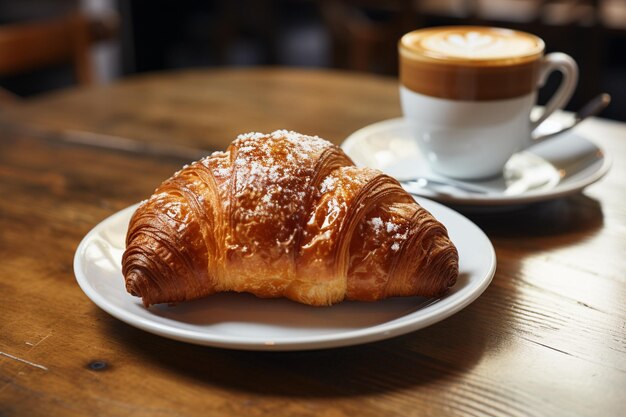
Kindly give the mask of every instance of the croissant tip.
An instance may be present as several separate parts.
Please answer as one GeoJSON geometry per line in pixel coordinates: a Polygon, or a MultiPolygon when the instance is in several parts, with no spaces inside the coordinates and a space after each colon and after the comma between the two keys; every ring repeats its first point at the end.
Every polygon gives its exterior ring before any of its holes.
{"type": "Polygon", "coordinates": [[[133,296],[142,298],[142,302],[146,308],[150,306],[150,302],[148,301],[146,297],[143,297],[140,284],[143,279],[141,272],[134,270],[126,274],[125,279],[125,287],[127,292],[133,296]]]}
{"type": "Polygon", "coordinates": [[[451,273],[449,278],[446,284],[448,289],[456,285],[456,284],[458,277],[458,271],[453,272],[455,273],[451,273]]]}
{"type": "Polygon", "coordinates": [[[125,278],[126,280],[125,287],[127,292],[132,295],[135,296],[140,296],[137,283],[138,277],[136,273],[132,272],[128,274],[127,274],[125,278]]]}

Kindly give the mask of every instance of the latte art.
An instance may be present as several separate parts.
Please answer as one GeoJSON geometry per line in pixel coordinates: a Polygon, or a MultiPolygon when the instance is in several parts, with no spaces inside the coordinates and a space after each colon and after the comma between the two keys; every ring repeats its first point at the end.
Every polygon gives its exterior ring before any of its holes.
{"type": "Polygon", "coordinates": [[[476,60],[491,60],[523,58],[541,53],[543,49],[543,42],[538,38],[529,34],[504,29],[463,27],[448,27],[446,28],[435,28],[419,31],[406,35],[402,40],[402,46],[409,52],[415,52],[434,59],[453,60],[461,59],[476,60]]]}
{"type": "Polygon", "coordinates": [[[473,50],[478,48],[491,47],[498,44],[502,45],[502,39],[495,39],[489,35],[484,35],[478,32],[471,31],[465,34],[450,34],[443,42],[449,47],[459,47],[465,50],[473,50]]]}
{"type": "Polygon", "coordinates": [[[437,53],[448,55],[456,57],[469,58],[494,59],[510,57],[513,50],[515,54],[532,52],[535,48],[535,44],[528,39],[520,38],[499,38],[489,35],[484,35],[477,32],[469,32],[464,34],[451,34],[447,36],[434,36],[423,40],[422,44],[424,48],[437,53]]]}
{"type": "Polygon", "coordinates": [[[399,73],[401,84],[411,91],[431,97],[469,101],[479,101],[512,99],[527,95],[536,90],[544,47],[543,40],[531,34],[508,29],[476,26],[449,26],[426,28],[413,31],[404,35],[399,42],[399,73]]]}

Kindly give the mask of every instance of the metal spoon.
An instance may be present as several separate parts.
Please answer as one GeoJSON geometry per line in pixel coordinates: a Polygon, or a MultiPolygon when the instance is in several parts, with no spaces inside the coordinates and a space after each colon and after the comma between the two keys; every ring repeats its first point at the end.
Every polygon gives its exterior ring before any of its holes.
{"type": "Polygon", "coordinates": [[[536,137],[535,140],[540,141],[561,134],[570,130],[589,117],[597,115],[609,105],[611,101],[611,96],[607,93],[602,93],[592,99],[583,106],[574,116],[574,121],[572,124],[557,131],[549,133],[536,137]]]}
{"type": "Polygon", "coordinates": [[[489,194],[492,190],[477,184],[473,184],[448,178],[444,179],[438,179],[427,177],[419,177],[417,178],[401,181],[401,184],[411,187],[412,186],[429,189],[436,191],[441,192],[441,187],[451,187],[465,192],[479,194],[489,194]]]}

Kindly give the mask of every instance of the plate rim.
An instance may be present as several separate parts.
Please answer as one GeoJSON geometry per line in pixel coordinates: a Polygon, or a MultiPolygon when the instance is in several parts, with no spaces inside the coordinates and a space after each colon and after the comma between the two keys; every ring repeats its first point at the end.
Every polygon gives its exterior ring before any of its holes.
{"type": "MultiPolygon", "coordinates": [[[[457,197],[446,194],[420,194],[419,191],[413,192],[414,195],[443,203],[462,206],[520,206],[560,198],[580,191],[598,181],[608,173],[612,165],[612,157],[598,144],[579,134],[579,137],[593,144],[602,154],[602,165],[594,172],[583,179],[564,185],[560,183],[552,189],[532,191],[519,195],[503,195],[499,197],[477,195],[473,197],[457,197]]],[[[363,127],[348,135],[339,146],[350,156],[348,146],[351,148],[355,146],[352,142],[357,142],[362,136],[367,135],[370,130],[377,131],[383,130],[387,125],[394,126],[406,124],[404,116],[379,121],[363,127]]],[[[576,134],[575,130],[572,134],[576,134]]]]}
{"type": "Polygon", "coordinates": [[[437,202],[423,197],[415,197],[420,206],[424,201],[426,206],[433,206],[457,217],[483,238],[489,250],[488,257],[490,262],[483,277],[465,291],[454,293],[450,298],[434,299],[423,308],[405,315],[374,325],[322,335],[291,337],[287,340],[276,338],[272,340],[251,340],[244,336],[206,334],[199,338],[198,332],[166,325],[130,312],[112,303],[91,284],[83,268],[83,256],[88,246],[105,226],[134,211],[140,203],[131,205],[108,216],[93,227],[83,238],[76,249],[73,261],[74,274],[80,288],[95,305],[113,317],[129,325],[162,337],[199,345],[230,349],[260,351],[266,350],[277,351],[295,351],[325,349],[364,344],[391,338],[416,331],[441,321],[459,312],[477,299],[489,286],[496,272],[497,262],[495,250],[491,241],[479,227],[466,217],[456,211],[437,202]],[[447,300],[450,305],[442,311],[429,307],[447,300]],[[404,324],[402,319],[419,312],[420,318],[404,324]]]}

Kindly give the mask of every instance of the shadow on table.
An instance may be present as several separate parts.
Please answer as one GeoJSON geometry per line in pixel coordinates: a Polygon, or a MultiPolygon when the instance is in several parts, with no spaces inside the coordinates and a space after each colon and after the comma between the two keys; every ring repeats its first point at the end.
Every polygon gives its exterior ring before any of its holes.
{"type": "Polygon", "coordinates": [[[421,338],[429,338],[427,349],[431,351],[433,343],[431,331],[421,331],[386,341],[357,346],[323,350],[284,352],[260,352],[229,350],[192,345],[161,338],[130,327],[111,318],[109,333],[120,336],[122,344],[131,350],[142,361],[152,361],[151,367],[164,367],[175,373],[196,380],[195,384],[218,385],[226,389],[253,393],[257,395],[279,395],[300,398],[357,396],[372,393],[399,390],[418,385],[433,383],[437,380],[451,378],[469,368],[477,361],[482,353],[481,342],[474,346],[472,355],[463,355],[462,361],[447,365],[443,359],[436,359],[420,352],[421,338]]]}
{"type": "Polygon", "coordinates": [[[515,237],[526,238],[567,235],[568,239],[562,243],[571,242],[574,235],[579,233],[582,239],[599,230],[603,224],[603,217],[602,208],[599,202],[582,194],[578,194],[573,196],[530,205],[513,211],[473,213],[463,213],[482,228],[489,237],[494,239],[515,237]]]}
{"type": "MultiPolygon", "coordinates": [[[[507,311],[492,313],[494,296],[498,298],[500,289],[492,285],[481,298],[460,312],[441,322],[421,330],[388,340],[356,346],[322,350],[283,352],[260,352],[220,349],[193,345],[162,338],[129,326],[102,313],[103,330],[119,341],[138,361],[147,362],[146,367],[167,368],[170,372],[195,380],[196,385],[219,386],[231,390],[264,396],[284,396],[303,399],[328,397],[333,398],[357,396],[423,387],[441,389],[464,378],[485,355],[494,355],[503,350],[500,345],[507,342],[508,334],[503,332],[509,319],[507,311]]],[[[515,297],[514,291],[506,295],[509,300],[515,297]]]]}

